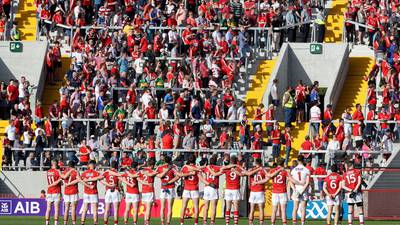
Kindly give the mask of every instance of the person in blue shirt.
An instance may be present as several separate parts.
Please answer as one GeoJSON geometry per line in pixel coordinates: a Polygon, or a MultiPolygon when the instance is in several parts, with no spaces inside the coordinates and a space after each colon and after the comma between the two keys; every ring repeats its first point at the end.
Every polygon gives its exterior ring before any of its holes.
{"type": "Polygon", "coordinates": [[[200,134],[201,110],[198,99],[194,100],[193,106],[191,110],[191,116],[194,121],[193,122],[193,123],[194,136],[197,140],[200,134]]]}
{"type": "Polygon", "coordinates": [[[127,59],[127,55],[126,52],[124,52],[121,57],[118,61],[119,71],[121,73],[127,73],[128,71],[129,64],[127,59]]]}
{"type": "Polygon", "coordinates": [[[172,90],[170,89],[168,89],[166,95],[165,95],[163,100],[166,105],[169,115],[173,115],[174,107],[174,98],[172,92],[172,90]]]}

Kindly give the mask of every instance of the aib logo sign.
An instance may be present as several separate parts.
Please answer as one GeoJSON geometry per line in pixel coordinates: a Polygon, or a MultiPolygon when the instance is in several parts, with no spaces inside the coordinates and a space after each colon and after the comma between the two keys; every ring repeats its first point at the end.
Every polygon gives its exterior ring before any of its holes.
{"type": "Polygon", "coordinates": [[[11,200],[0,200],[0,215],[8,215],[12,214],[12,204],[11,200]]]}

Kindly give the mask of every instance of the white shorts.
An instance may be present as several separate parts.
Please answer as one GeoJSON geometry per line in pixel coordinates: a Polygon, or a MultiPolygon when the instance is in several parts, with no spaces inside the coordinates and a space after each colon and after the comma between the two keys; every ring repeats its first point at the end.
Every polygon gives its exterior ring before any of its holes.
{"type": "Polygon", "coordinates": [[[234,201],[239,200],[241,199],[240,190],[234,190],[226,189],[225,191],[224,198],[225,200],[230,201],[234,201]]]}
{"type": "Polygon", "coordinates": [[[111,203],[120,202],[121,200],[121,196],[118,190],[114,190],[112,193],[110,189],[106,191],[105,198],[105,203],[111,203]]]}
{"type": "Polygon", "coordinates": [[[126,193],[125,200],[126,202],[131,203],[135,203],[140,201],[140,196],[141,195],[137,194],[126,193]]]}
{"type": "Polygon", "coordinates": [[[182,198],[191,198],[189,199],[199,198],[199,191],[197,190],[184,190],[182,196],[182,198]]]}
{"type": "Polygon", "coordinates": [[[349,204],[353,204],[362,203],[363,201],[363,197],[362,192],[356,192],[356,196],[355,194],[354,198],[350,198],[350,196],[351,192],[347,192],[349,193],[346,193],[347,203],[349,204]]]}
{"type": "Polygon", "coordinates": [[[79,198],[78,194],[74,194],[70,195],[65,195],[63,196],[64,202],[76,202],[80,199],[79,198]]]}
{"type": "Polygon", "coordinates": [[[98,203],[98,195],[96,194],[83,194],[83,202],[86,203],[98,203]]]}
{"type": "Polygon", "coordinates": [[[265,193],[263,192],[252,192],[251,190],[249,198],[249,203],[259,204],[264,203],[265,203],[265,193]]]}
{"type": "Polygon", "coordinates": [[[219,198],[218,195],[218,189],[210,187],[211,186],[206,186],[204,189],[203,200],[217,200],[219,198]]]}
{"type": "Polygon", "coordinates": [[[62,196],[58,193],[54,194],[47,194],[46,197],[46,201],[49,202],[59,202],[61,197],[62,196]]]}
{"type": "Polygon", "coordinates": [[[330,196],[326,196],[326,204],[329,206],[339,206],[341,203],[341,198],[339,193],[335,198],[331,198],[330,196]]]}
{"type": "Polygon", "coordinates": [[[171,188],[167,189],[161,189],[160,195],[160,199],[172,199],[176,197],[176,193],[174,188],[171,188]]]}
{"type": "Polygon", "coordinates": [[[287,204],[288,198],[287,193],[272,193],[272,205],[275,206],[279,204],[287,204]]]}
{"type": "Polygon", "coordinates": [[[152,192],[150,193],[142,193],[141,198],[143,203],[144,202],[153,202],[154,200],[154,193],[152,192]]]}
{"type": "Polygon", "coordinates": [[[303,194],[299,194],[299,192],[298,191],[294,191],[292,195],[292,200],[295,201],[307,201],[308,199],[308,191],[304,191],[303,194]]]}

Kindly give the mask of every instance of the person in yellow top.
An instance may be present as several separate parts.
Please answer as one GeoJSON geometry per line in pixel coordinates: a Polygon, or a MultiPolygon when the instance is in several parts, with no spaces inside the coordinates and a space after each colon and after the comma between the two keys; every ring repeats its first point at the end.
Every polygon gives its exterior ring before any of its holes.
{"type": "Polygon", "coordinates": [[[294,89],[290,86],[288,86],[286,91],[283,96],[282,105],[282,106],[284,110],[284,115],[285,127],[290,127],[294,117],[295,111],[294,91],[294,89]]]}

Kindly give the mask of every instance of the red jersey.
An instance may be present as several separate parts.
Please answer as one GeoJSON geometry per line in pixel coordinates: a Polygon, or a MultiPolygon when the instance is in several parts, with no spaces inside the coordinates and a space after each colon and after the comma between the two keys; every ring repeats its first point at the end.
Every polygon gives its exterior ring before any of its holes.
{"type": "Polygon", "coordinates": [[[361,176],[361,174],[359,170],[355,169],[351,169],[344,174],[343,178],[345,181],[345,185],[346,187],[351,189],[355,191],[356,185],[357,187],[358,180],[361,176]]]}
{"type": "MultiPolygon", "coordinates": [[[[87,170],[81,174],[81,178],[84,179],[89,179],[94,178],[100,176],[100,173],[92,169],[89,169],[87,170]]],[[[97,181],[91,181],[87,182],[88,185],[92,185],[95,187],[92,189],[88,188],[90,187],[84,186],[84,193],[90,195],[99,193],[98,192],[97,185],[97,181]]]]}
{"type": "MultiPolygon", "coordinates": [[[[169,170],[165,175],[165,176],[161,178],[161,183],[165,183],[171,181],[176,176],[175,174],[175,170],[173,169],[169,169],[169,170]]],[[[159,166],[157,169],[157,173],[159,174],[163,172],[164,170],[168,169],[169,164],[164,164],[166,165],[159,166]]],[[[174,183],[167,185],[163,186],[162,184],[161,189],[170,189],[175,187],[175,184],[174,183]]]]}
{"type": "MultiPolygon", "coordinates": [[[[78,183],[75,183],[77,184],[66,186],[65,185],[64,191],[64,195],[71,195],[78,194],[78,183]]],[[[73,170],[70,174],[65,180],[64,178],[64,184],[70,183],[76,180],[79,174],[78,173],[74,168],[73,170]]],[[[69,168],[63,172],[64,175],[71,170],[73,169],[69,168]]]]}
{"type": "MultiPolygon", "coordinates": [[[[272,183],[272,193],[286,193],[287,191],[287,184],[288,172],[284,170],[283,170],[273,178],[272,183]]],[[[276,168],[271,171],[272,173],[279,169],[280,168],[276,168]]]]}
{"type": "MultiPolygon", "coordinates": [[[[146,175],[141,172],[139,175],[139,178],[143,181],[149,183],[149,185],[142,184],[142,193],[150,193],[154,192],[154,177],[150,177],[146,175]]],[[[148,173],[152,173],[155,171],[151,170],[153,169],[147,168],[142,169],[148,173]]]]}
{"type": "Polygon", "coordinates": [[[274,144],[279,145],[280,143],[280,137],[281,133],[279,129],[275,129],[271,131],[271,138],[273,139],[272,142],[274,144]]]}
{"type": "MultiPolygon", "coordinates": [[[[111,185],[114,185],[115,189],[118,190],[119,190],[118,181],[118,177],[113,175],[111,175],[109,170],[107,170],[107,171],[103,173],[104,178],[106,182],[107,183],[111,185]]],[[[111,187],[106,186],[106,190],[111,189],[111,187]]],[[[113,170],[112,171],[116,173],[118,172],[114,170],[113,170]]]]}
{"type": "Polygon", "coordinates": [[[250,190],[252,192],[264,192],[265,190],[265,184],[261,184],[253,185],[253,182],[256,182],[265,179],[267,176],[267,174],[264,169],[261,170],[251,176],[250,177],[250,185],[251,183],[250,190]]]}
{"type": "Polygon", "coordinates": [[[215,173],[219,172],[221,167],[219,166],[213,165],[211,165],[202,169],[202,172],[205,173],[206,177],[206,181],[209,183],[213,183],[216,187],[217,189],[219,186],[219,177],[213,176],[209,169],[212,169],[215,173]]]}
{"type": "MultiPolygon", "coordinates": [[[[199,181],[198,174],[196,171],[195,175],[191,175],[191,176],[184,177],[184,190],[192,191],[194,190],[198,190],[199,186],[199,181]]],[[[189,166],[187,165],[182,168],[182,173],[189,173],[189,167],[196,167],[194,166],[189,166]]]]}
{"type": "MultiPolygon", "coordinates": [[[[53,169],[51,169],[47,171],[47,181],[48,185],[50,185],[54,183],[58,180],[60,179],[60,174],[59,170],[53,169]]],[[[61,182],[55,186],[49,187],[47,191],[47,194],[60,194],[61,192],[61,182]]]]}
{"type": "Polygon", "coordinates": [[[86,146],[82,146],[81,148],[80,146],[79,152],[82,154],[87,154],[85,155],[81,155],[80,158],[80,162],[87,163],[89,162],[89,154],[86,153],[90,153],[90,149],[86,146]]]}
{"type": "Polygon", "coordinates": [[[326,184],[328,193],[332,195],[336,193],[339,188],[340,183],[342,180],[342,178],[339,174],[335,173],[330,173],[324,180],[324,181],[326,184]]]}
{"type": "MultiPolygon", "coordinates": [[[[134,186],[132,187],[131,187],[127,185],[126,190],[127,193],[132,194],[139,194],[138,183],[137,178],[130,177],[128,174],[129,173],[125,173],[124,175],[123,173],[123,177],[125,177],[128,183],[134,186]]],[[[134,170],[132,169],[128,171],[131,174],[135,175],[138,173],[134,170]]]]}
{"type": "Polygon", "coordinates": [[[239,190],[240,188],[240,176],[234,171],[238,169],[240,173],[240,169],[236,168],[232,168],[224,171],[226,182],[226,189],[231,190],[239,190]]]}

